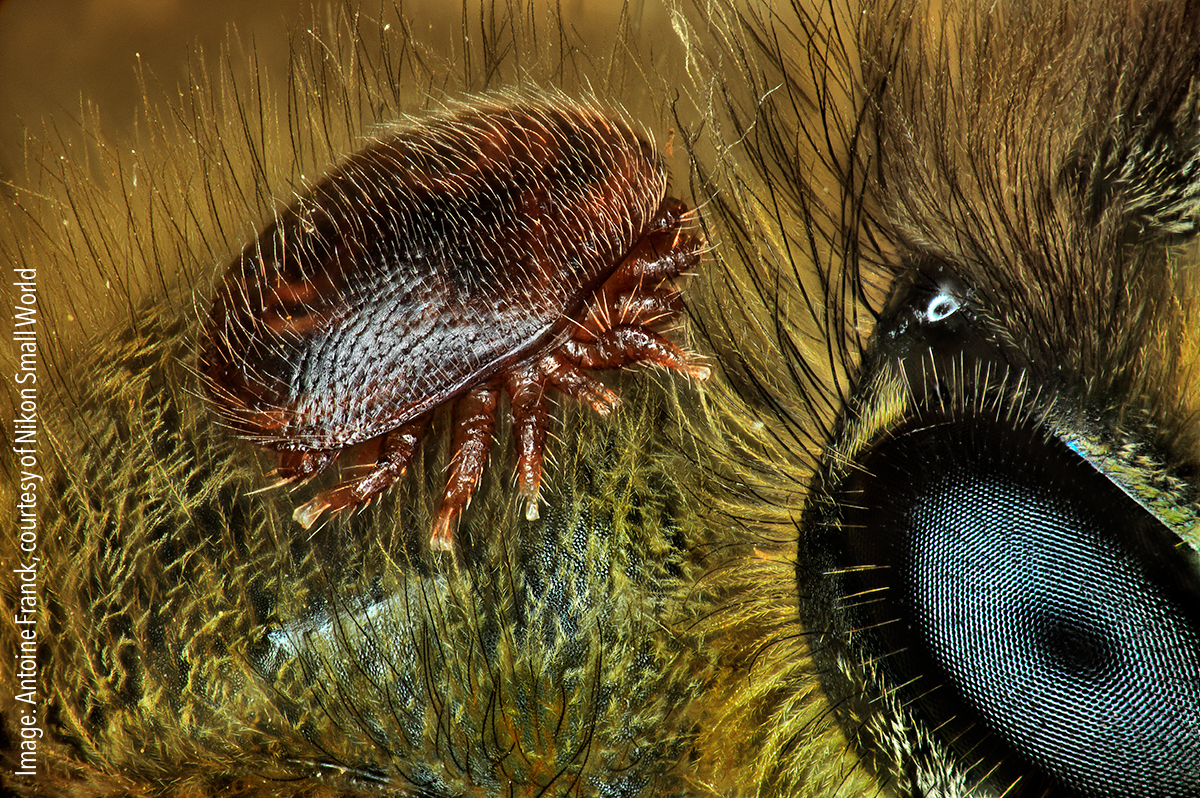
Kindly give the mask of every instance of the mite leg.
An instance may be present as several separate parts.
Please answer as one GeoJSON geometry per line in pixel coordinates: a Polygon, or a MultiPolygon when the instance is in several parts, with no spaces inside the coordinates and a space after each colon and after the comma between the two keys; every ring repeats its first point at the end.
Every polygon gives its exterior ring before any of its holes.
{"type": "MultiPolygon", "coordinates": [[[[696,267],[700,261],[702,245],[698,238],[680,229],[682,210],[665,213],[660,209],[658,222],[669,226],[653,228],[632,248],[623,261],[597,292],[590,304],[589,313],[582,323],[582,328],[595,337],[608,328],[621,325],[650,324],[674,318],[683,309],[680,294],[671,284],[674,279],[696,267]]],[[[668,198],[663,204],[675,203],[682,209],[682,203],[668,198]]]]}
{"type": "Polygon", "coordinates": [[[416,447],[430,419],[426,416],[398,428],[382,436],[380,453],[369,473],[358,479],[343,482],[328,491],[323,492],[307,503],[296,508],[292,516],[305,529],[310,528],[325,511],[337,512],[363,506],[371,501],[403,475],[411,462],[416,447]]]}
{"type": "Polygon", "coordinates": [[[650,326],[676,318],[683,309],[682,293],[677,290],[666,288],[651,292],[640,292],[636,289],[616,295],[613,299],[613,305],[608,314],[614,321],[610,326],[650,326]]]}
{"type": "Polygon", "coordinates": [[[711,372],[707,366],[693,364],[687,354],[681,349],[653,331],[641,326],[615,326],[597,336],[595,340],[588,342],[569,340],[562,345],[562,351],[579,366],[592,369],[612,369],[639,362],[650,362],[685,374],[699,380],[705,380],[711,372]]]}
{"type": "Polygon", "coordinates": [[[550,381],[536,365],[514,370],[506,379],[505,387],[510,399],[514,436],[518,452],[517,469],[517,485],[519,494],[526,502],[526,519],[535,521],[539,516],[538,503],[544,458],[548,411],[545,397],[546,383],[550,381]]]}
{"type": "Polygon", "coordinates": [[[450,551],[453,547],[452,525],[474,496],[486,466],[493,438],[499,393],[499,387],[494,382],[474,387],[455,403],[452,445],[452,462],[448,482],[432,530],[430,543],[431,549],[450,551]]]}
{"type": "Polygon", "coordinates": [[[589,304],[589,312],[580,325],[586,336],[597,337],[606,330],[617,326],[652,325],[663,323],[676,318],[683,310],[682,293],[668,280],[654,281],[653,287],[645,283],[637,283],[627,286],[609,281],[595,294],[589,304]]]}
{"type": "Polygon", "coordinates": [[[280,478],[283,483],[304,482],[322,472],[337,457],[338,451],[286,451],[279,454],[279,464],[275,472],[280,478]]]}
{"type": "Polygon", "coordinates": [[[703,245],[699,238],[682,228],[687,206],[677,199],[667,197],[647,232],[628,253],[623,261],[605,283],[605,288],[613,294],[640,285],[650,285],[656,287],[666,280],[673,279],[699,266],[703,245]]]}
{"type": "Polygon", "coordinates": [[[585,402],[595,410],[599,415],[607,417],[620,403],[620,398],[615,392],[583,370],[572,363],[559,351],[542,358],[538,365],[538,369],[557,390],[565,395],[585,402]]]}

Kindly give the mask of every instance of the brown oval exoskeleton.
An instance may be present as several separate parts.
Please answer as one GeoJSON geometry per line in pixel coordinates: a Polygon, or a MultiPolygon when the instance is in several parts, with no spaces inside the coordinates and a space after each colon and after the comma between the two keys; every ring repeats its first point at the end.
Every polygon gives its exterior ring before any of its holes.
{"type": "Polygon", "coordinates": [[[324,513],[366,505],[403,473],[434,410],[454,403],[453,457],[446,492],[431,535],[435,549],[452,546],[452,524],[474,494],[488,458],[501,391],[508,395],[518,454],[518,486],[530,519],[536,518],[548,416],[546,388],[585,400],[602,415],[617,405],[617,395],[587,372],[646,361],[702,378],[709,372],[653,329],[677,317],[682,304],[674,279],[698,264],[702,242],[684,229],[687,206],[667,195],[667,173],[658,153],[627,126],[589,107],[558,99],[485,103],[408,127],[393,127],[339,165],[285,211],[234,261],[218,290],[200,341],[200,367],[208,397],[223,425],[260,446],[280,452],[279,474],[286,481],[303,481],[322,471],[343,449],[367,442],[358,457],[373,463],[365,475],[344,481],[296,509],[295,519],[308,528],[324,513]]]}

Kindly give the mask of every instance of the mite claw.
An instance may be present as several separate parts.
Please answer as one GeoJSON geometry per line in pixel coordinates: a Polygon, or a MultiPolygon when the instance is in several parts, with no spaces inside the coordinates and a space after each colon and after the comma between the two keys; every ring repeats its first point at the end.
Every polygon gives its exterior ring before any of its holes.
{"type": "Polygon", "coordinates": [[[454,535],[451,527],[458,512],[448,513],[440,512],[435,521],[430,538],[430,551],[453,551],[454,545],[454,535]]]}
{"type": "Polygon", "coordinates": [[[311,528],[330,505],[330,503],[320,497],[308,502],[296,508],[293,513],[293,518],[303,528],[307,530],[311,528]]]}

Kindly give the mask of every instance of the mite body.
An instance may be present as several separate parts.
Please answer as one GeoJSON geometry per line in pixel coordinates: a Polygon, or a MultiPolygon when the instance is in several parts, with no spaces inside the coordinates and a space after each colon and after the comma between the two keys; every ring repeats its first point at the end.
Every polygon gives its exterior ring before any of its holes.
{"type": "Polygon", "coordinates": [[[309,480],[346,448],[367,442],[357,459],[374,462],[365,475],[341,483],[296,510],[295,519],[309,528],[323,512],[364,506],[404,473],[435,408],[454,401],[453,465],[431,538],[435,548],[450,548],[452,523],[473,496],[487,462],[500,391],[508,393],[518,452],[518,487],[530,519],[536,518],[548,414],[545,397],[548,388],[582,399],[603,415],[619,403],[616,394],[585,371],[647,361],[703,378],[708,372],[651,328],[675,318],[682,307],[674,279],[699,263],[701,241],[683,230],[687,207],[667,194],[666,170],[656,151],[628,128],[590,109],[558,100],[476,107],[386,135],[343,163],[276,219],[234,262],[217,293],[201,344],[201,368],[211,403],[221,420],[239,435],[280,453],[279,474],[285,482],[309,480]]]}

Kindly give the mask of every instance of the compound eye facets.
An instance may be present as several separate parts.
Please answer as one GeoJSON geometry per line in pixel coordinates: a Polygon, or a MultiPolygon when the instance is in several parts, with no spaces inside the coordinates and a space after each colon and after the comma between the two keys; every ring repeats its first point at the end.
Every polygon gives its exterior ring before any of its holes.
{"type": "Polygon", "coordinates": [[[923,418],[872,448],[860,460],[861,470],[841,487],[845,517],[829,543],[842,570],[840,604],[880,672],[925,724],[938,730],[962,756],[972,750],[981,760],[975,770],[1026,795],[1034,783],[1065,786],[1089,796],[1147,795],[1192,796],[1200,789],[1200,596],[1195,579],[1161,523],[1062,442],[1031,430],[978,416],[923,418]]]}
{"type": "Polygon", "coordinates": [[[1200,570],[1195,553],[1157,516],[1070,444],[1046,413],[1014,411],[1023,402],[1036,404],[1024,375],[971,320],[975,311],[952,293],[925,288],[911,289],[879,329],[875,356],[867,362],[879,378],[866,381],[856,407],[865,418],[879,386],[905,384],[906,408],[848,446],[850,466],[827,466],[824,499],[814,503],[800,545],[816,555],[801,583],[819,585],[802,607],[811,628],[825,629],[813,653],[855,739],[868,755],[900,739],[914,761],[931,738],[966,781],[1005,795],[1195,796],[1200,789],[1200,570]],[[964,313],[947,335],[946,320],[964,313]]]}

